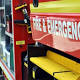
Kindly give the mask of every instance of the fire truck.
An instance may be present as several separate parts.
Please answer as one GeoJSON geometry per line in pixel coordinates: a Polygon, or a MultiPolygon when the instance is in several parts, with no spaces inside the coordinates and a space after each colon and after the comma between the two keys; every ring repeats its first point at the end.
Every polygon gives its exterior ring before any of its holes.
{"type": "Polygon", "coordinates": [[[30,14],[30,18],[32,34],[33,39],[36,41],[36,46],[29,46],[29,72],[34,80],[80,80],[80,45],[80,12],[79,8],[80,8],[79,2],[80,2],[79,0],[44,0],[33,0],[33,3],[30,4],[30,9],[31,13],[30,14]]]}
{"type": "Polygon", "coordinates": [[[10,21],[9,22],[12,27],[12,33],[8,31],[6,32],[12,35],[11,37],[13,42],[14,64],[14,76],[8,67],[6,65],[2,59],[0,59],[0,66],[5,76],[6,80],[80,80],[80,9],[80,0],[11,0],[11,12],[12,20],[10,21]],[[24,67],[27,66],[27,68],[24,67]]]}

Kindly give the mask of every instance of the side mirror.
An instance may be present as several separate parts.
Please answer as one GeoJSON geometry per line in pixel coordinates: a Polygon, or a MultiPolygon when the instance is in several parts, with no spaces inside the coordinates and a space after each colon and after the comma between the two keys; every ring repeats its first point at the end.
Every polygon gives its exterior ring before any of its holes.
{"type": "Polygon", "coordinates": [[[33,5],[34,7],[38,7],[38,0],[33,0],[33,5]]]}

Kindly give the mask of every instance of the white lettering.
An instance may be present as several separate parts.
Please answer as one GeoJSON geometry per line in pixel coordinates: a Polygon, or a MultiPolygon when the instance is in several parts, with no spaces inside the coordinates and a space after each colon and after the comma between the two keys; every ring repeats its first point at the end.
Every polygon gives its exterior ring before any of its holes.
{"type": "Polygon", "coordinates": [[[55,29],[54,24],[54,19],[51,25],[51,33],[54,34],[55,34],[55,32],[54,27],[55,29]]]}
{"type": "Polygon", "coordinates": [[[43,32],[48,32],[46,30],[45,19],[43,19],[43,32]]]}
{"type": "Polygon", "coordinates": [[[62,31],[62,25],[61,21],[58,21],[59,33],[59,35],[63,36],[62,31]]]}
{"type": "Polygon", "coordinates": [[[59,35],[58,30],[58,22],[59,21],[55,20],[55,34],[58,35],[59,35]]]}
{"type": "Polygon", "coordinates": [[[78,24],[78,35],[80,41],[80,21],[78,24]]]}
{"type": "Polygon", "coordinates": [[[71,22],[67,22],[68,34],[68,38],[72,39],[72,35],[71,30],[72,26],[71,28],[71,22]]]}
{"type": "MultiPolygon", "coordinates": [[[[66,19],[62,21],[63,18],[61,18],[61,22],[59,18],[58,20],[56,17],[56,19],[52,17],[50,18],[51,17],[43,18],[39,18],[37,15],[34,19],[33,17],[33,29],[38,30],[36,31],[41,31],[46,32],[50,34],[53,34],[57,36],[60,36],[74,40],[80,40],[80,22],[73,21],[75,22],[71,21],[67,21],[68,19],[66,19]],[[47,19],[47,20],[46,21],[46,19],[47,19]]],[[[70,20],[71,19],[69,19],[69,20],[70,20]]]]}
{"type": "Polygon", "coordinates": [[[51,20],[47,20],[47,21],[48,33],[51,34],[51,29],[50,31],[51,27],[51,20]]]}
{"type": "Polygon", "coordinates": [[[67,37],[67,25],[65,21],[63,21],[63,34],[66,39],[67,37]]]}
{"type": "Polygon", "coordinates": [[[78,40],[77,31],[77,22],[73,23],[72,21],[72,36],[74,41],[74,39],[78,40]]]}

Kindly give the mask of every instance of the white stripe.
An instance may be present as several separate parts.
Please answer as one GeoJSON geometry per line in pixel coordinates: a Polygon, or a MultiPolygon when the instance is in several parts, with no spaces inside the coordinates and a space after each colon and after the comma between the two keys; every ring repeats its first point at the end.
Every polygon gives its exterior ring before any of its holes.
{"type": "Polygon", "coordinates": [[[5,68],[1,62],[0,61],[0,66],[3,71],[9,80],[13,80],[5,68]]]}
{"type": "Polygon", "coordinates": [[[41,40],[47,36],[51,35],[52,34],[47,34],[45,35],[40,38],[34,40],[41,40]]]}

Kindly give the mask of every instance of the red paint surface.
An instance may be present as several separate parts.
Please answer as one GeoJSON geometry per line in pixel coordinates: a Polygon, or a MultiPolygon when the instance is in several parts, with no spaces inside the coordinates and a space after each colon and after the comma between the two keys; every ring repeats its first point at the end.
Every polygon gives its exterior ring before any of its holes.
{"type": "Polygon", "coordinates": [[[28,12],[28,16],[30,13],[30,12],[29,8],[30,10],[29,6],[30,8],[29,4],[29,0],[13,0],[12,5],[13,3],[13,27],[14,41],[14,56],[15,60],[14,58],[15,64],[15,80],[22,80],[22,65],[21,61],[22,63],[21,56],[22,52],[26,51],[27,49],[28,39],[27,26],[26,25],[22,25],[16,24],[15,25],[14,20],[24,20],[24,16],[21,10],[17,10],[17,12],[15,9],[17,6],[22,5],[25,3],[27,4],[27,7],[26,8],[28,12]],[[25,44],[23,45],[16,45],[16,41],[24,41],[25,39],[25,44]],[[20,46],[21,46],[21,47],[20,48],[20,46]]]}
{"type": "MultiPolygon", "coordinates": [[[[58,14],[50,13],[46,14],[48,13],[32,13],[31,16],[31,23],[33,38],[34,40],[46,45],[49,46],[53,48],[55,48],[64,52],[73,56],[77,58],[80,58],[80,40],[78,39],[79,40],[74,40],[67,38],[63,37],[60,35],[57,36],[53,34],[49,34],[47,30],[47,32],[39,31],[34,28],[33,27],[33,18],[37,17],[36,16],[40,19],[41,19],[41,27],[43,30],[42,26],[43,28],[42,24],[42,20],[44,17],[45,21],[48,19],[46,18],[49,17],[55,17],[55,20],[59,20],[58,19],[62,21],[66,19],[66,21],[74,21],[72,22],[76,21],[77,23],[80,22],[80,14],[75,13],[77,14],[68,14],[64,13],[64,14],[59,13],[61,14],[56,13],[58,14]]],[[[44,23],[46,24],[44,25],[47,25],[47,22],[44,23]]]]}

